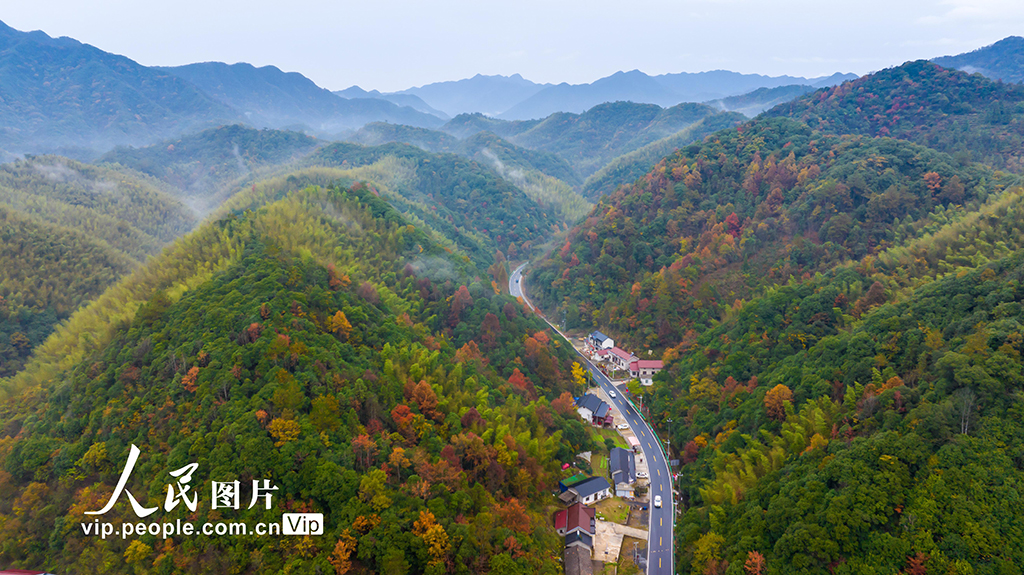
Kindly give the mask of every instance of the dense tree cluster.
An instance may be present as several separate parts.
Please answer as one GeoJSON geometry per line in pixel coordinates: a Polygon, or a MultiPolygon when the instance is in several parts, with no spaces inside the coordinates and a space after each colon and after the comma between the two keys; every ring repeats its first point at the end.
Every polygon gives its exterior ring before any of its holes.
{"type": "MultiPolygon", "coordinates": [[[[508,296],[501,296],[452,263],[445,275],[415,272],[418,260],[450,257],[363,186],[343,190],[308,190],[245,215],[210,223],[177,244],[187,254],[196,239],[231,244],[230,257],[182,292],[166,278],[130,320],[112,327],[108,339],[65,373],[66,384],[38,387],[3,406],[0,436],[0,530],[0,560],[17,565],[43,565],[52,570],[89,570],[110,564],[112,573],[248,570],[399,573],[554,572],[561,541],[546,525],[546,492],[559,480],[560,463],[590,445],[589,435],[570,409],[550,403],[571,387],[571,354],[541,332],[543,323],[508,296]],[[132,443],[144,453],[129,488],[135,495],[161,501],[168,479],[164,471],[199,462],[193,481],[269,478],[279,487],[273,511],[211,511],[208,501],[195,515],[182,508],[163,514],[163,519],[272,521],[283,509],[325,512],[327,536],[316,538],[193,538],[169,543],[148,535],[135,541],[103,540],[81,534],[82,511],[100,507],[111,492],[132,443]]],[[[104,516],[104,520],[134,520],[126,503],[104,516]]]]}
{"type": "Polygon", "coordinates": [[[482,267],[486,266],[496,250],[503,249],[511,242],[527,253],[531,246],[541,243],[556,229],[560,220],[550,211],[544,209],[522,191],[491,170],[469,159],[451,154],[432,154],[405,144],[394,143],[371,147],[339,142],[320,149],[309,160],[310,164],[346,168],[375,167],[381,183],[388,186],[388,200],[395,202],[399,209],[420,219],[447,238],[465,248],[470,258],[482,267]]]}
{"type": "Polygon", "coordinates": [[[319,144],[316,139],[303,133],[284,130],[255,129],[237,124],[208,129],[198,133],[140,148],[118,147],[102,156],[97,162],[125,167],[164,181],[187,195],[200,197],[214,195],[224,187],[268,167],[285,164],[311,152],[319,144]]]}
{"type": "Polygon", "coordinates": [[[682,569],[697,565],[702,539],[712,532],[721,538],[713,556],[736,567],[753,552],[764,555],[768,573],[855,573],[870,568],[892,573],[918,565],[926,572],[1014,573],[1024,559],[1019,530],[1024,511],[1008,503],[1024,480],[1023,424],[1024,406],[1024,292],[1024,259],[1019,252],[974,268],[967,267],[908,291],[902,299],[889,292],[856,319],[845,313],[872,296],[861,286],[875,277],[874,287],[887,280],[880,271],[850,270],[814,281],[782,287],[744,307],[735,320],[703,334],[689,352],[671,365],[656,398],[654,410],[675,416],[674,441],[684,446],[682,484],[688,510],[682,526],[682,569]]]}
{"type": "Polygon", "coordinates": [[[766,113],[767,116],[796,118],[815,129],[840,134],[891,137],[908,140],[952,155],[962,162],[975,161],[1019,173],[1024,170],[1024,88],[1019,84],[995,82],[984,77],[944,68],[934,63],[920,59],[804,96],[790,103],[780,105],[766,113]]]}
{"type": "Polygon", "coordinates": [[[990,194],[1001,190],[1006,179],[981,165],[960,166],[951,157],[904,141],[821,134],[788,119],[753,120],[739,128],[720,132],[665,159],[634,185],[622,187],[598,207],[533,273],[532,290],[544,304],[565,309],[569,325],[602,327],[623,334],[626,342],[637,347],[669,347],[688,340],[688,332],[718,319],[734,302],[791,277],[809,277],[849,259],[879,252],[925,233],[934,221],[948,219],[947,212],[975,208],[990,194]]]}
{"type": "Polygon", "coordinates": [[[8,377],[20,370],[31,353],[51,332],[59,321],[66,319],[79,307],[99,296],[103,291],[160,249],[166,242],[191,229],[196,220],[192,211],[148,181],[54,156],[38,156],[0,166],[0,294],[5,303],[0,308],[0,377],[8,377]]]}

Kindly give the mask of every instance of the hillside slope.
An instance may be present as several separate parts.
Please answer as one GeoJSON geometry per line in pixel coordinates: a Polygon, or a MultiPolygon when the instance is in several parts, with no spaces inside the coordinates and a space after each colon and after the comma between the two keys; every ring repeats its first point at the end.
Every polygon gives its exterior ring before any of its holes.
{"type": "MultiPolygon", "coordinates": [[[[0,502],[0,562],[84,573],[101,561],[109,573],[134,573],[140,565],[216,573],[263,571],[333,572],[337,564],[380,572],[429,572],[456,563],[469,574],[508,570],[556,574],[560,539],[547,527],[546,504],[559,473],[559,462],[590,446],[584,430],[562,394],[568,380],[570,354],[539,333],[543,324],[517,303],[474,280],[475,270],[449,255],[361,184],[347,189],[306,189],[245,215],[207,223],[81,314],[100,318],[105,305],[118,319],[92,324],[101,334],[89,341],[57,333],[48,346],[70,345],[79,359],[33,369],[34,378],[53,372],[1,406],[0,464],[5,471],[0,502]],[[281,511],[323,512],[326,525],[322,537],[268,537],[113,538],[87,537],[79,525],[110,496],[132,444],[140,449],[139,466],[126,486],[143,504],[162,501],[169,471],[195,462],[190,481],[200,500],[195,513],[183,505],[159,510],[158,521],[279,522],[281,511]],[[275,489],[266,507],[211,510],[209,482],[240,477],[248,500],[250,479],[266,479],[275,489]]],[[[102,518],[111,522],[139,521],[123,500],[102,518]]]]}
{"type": "Polygon", "coordinates": [[[190,230],[196,224],[196,217],[187,207],[157,187],[155,182],[128,176],[112,170],[90,166],[56,156],[39,156],[0,166],[0,210],[3,214],[3,231],[0,235],[0,308],[0,377],[11,376],[20,369],[34,348],[42,342],[59,323],[151,256],[157,254],[165,244],[190,230]]]}
{"type": "Polygon", "coordinates": [[[717,114],[704,118],[674,134],[647,144],[642,147],[617,157],[586,179],[581,190],[581,195],[595,201],[603,195],[612,193],[621,185],[632,183],[650,171],[655,164],[678,149],[702,140],[710,134],[737,125],[746,119],[741,114],[733,112],[717,114]]]}
{"type": "Polygon", "coordinates": [[[506,181],[495,172],[471,160],[452,154],[432,154],[405,144],[388,144],[370,147],[347,143],[339,143],[321,148],[305,162],[309,165],[362,170],[360,177],[381,183],[386,187],[386,198],[401,211],[421,220],[467,254],[481,269],[491,265],[497,251],[529,254],[553,232],[558,229],[559,220],[556,214],[540,205],[521,190],[506,181]]]}
{"type": "Polygon", "coordinates": [[[126,168],[158,179],[173,187],[183,200],[203,214],[210,212],[226,199],[226,195],[235,191],[239,183],[256,177],[270,170],[277,169],[308,155],[322,143],[314,138],[298,132],[265,129],[259,130],[240,125],[218,127],[140,148],[118,147],[99,158],[96,163],[126,168]]]}
{"type": "Polygon", "coordinates": [[[1022,521],[1021,509],[1004,503],[1024,480],[1021,449],[1024,372],[1021,356],[1024,321],[1020,283],[1024,276],[1024,197],[1019,187],[989,202],[978,214],[940,226],[933,235],[804,282],[791,282],[740,307],[722,324],[704,333],[659,378],[655,410],[675,419],[673,444],[683,445],[681,483],[687,508],[680,551],[681,567],[696,568],[710,560],[745,563],[755,551],[771,572],[828,573],[837,562],[852,572],[874,569],[938,572],[953,570],[987,573],[1013,572],[1024,556],[1016,528],[1022,521]],[[974,535],[975,525],[984,525],[984,540],[974,535]],[[711,556],[698,550],[714,541],[711,556]]]}
{"type": "Polygon", "coordinates": [[[922,60],[887,69],[835,87],[808,94],[790,103],[782,104],[765,113],[771,117],[788,117],[804,121],[814,129],[841,134],[859,134],[872,137],[886,136],[907,140],[954,155],[962,162],[975,161],[1016,172],[1024,171],[1024,134],[1024,86],[996,82],[983,77],[952,70],[922,60]]]}
{"type": "Polygon", "coordinates": [[[931,214],[975,206],[1010,180],[981,165],[960,166],[952,157],[901,140],[825,135],[788,119],[764,119],[718,133],[663,160],[632,186],[623,186],[570,233],[567,243],[538,266],[530,283],[539,302],[566,310],[569,325],[595,326],[619,335],[626,343],[641,348],[669,347],[685,339],[691,328],[716,321],[729,306],[764,286],[829,269],[845,259],[862,257],[920,234],[931,214]]]}

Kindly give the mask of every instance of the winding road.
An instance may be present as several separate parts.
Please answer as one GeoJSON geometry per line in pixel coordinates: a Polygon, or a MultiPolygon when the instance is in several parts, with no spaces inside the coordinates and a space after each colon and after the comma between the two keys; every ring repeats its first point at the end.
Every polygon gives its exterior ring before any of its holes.
{"type": "MultiPolygon", "coordinates": [[[[587,358],[577,351],[593,378],[605,392],[615,391],[617,396],[611,400],[633,430],[641,444],[643,455],[648,462],[650,477],[650,524],[648,546],[648,575],[670,575],[674,574],[673,557],[673,535],[674,523],[672,481],[669,465],[661,446],[649,424],[639,416],[632,403],[624,398],[623,390],[614,387],[609,379],[587,358]],[[662,500],[662,508],[653,507],[654,497],[660,495],[662,500]]],[[[533,309],[524,292],[522,271],[527,266],[528,262],[515,269],[509,279],[509,290],[513,297],[521,297],[533,309]]],[[[548,321],[550,327],[571,345],[571,341],[548,321]]]]}

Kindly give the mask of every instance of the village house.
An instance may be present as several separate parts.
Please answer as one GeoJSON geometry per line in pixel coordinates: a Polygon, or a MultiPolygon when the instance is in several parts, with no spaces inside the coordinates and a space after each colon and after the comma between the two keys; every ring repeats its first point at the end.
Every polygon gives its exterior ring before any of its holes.
{"type": "Polygon", "coordinates": [[[589,347],[594,350],[610,349],[614,347],[614,340],[599,331],[595,331],[588,335],[586,342],[589,347]]]}
{"type": "Polygon", "coordinates": [[[593,575],[593,563],[591,559],[591,549],[580,546],[566,547],[564,551],[564,569],[565,575],[593,575]]]}
{"type": "Polygon", "coordinates": [[[642,385],[649,386],[653,384],[653,376],[662,370],[664,363],[660,360],[637,360],[630,363],[630,375],[632,378],[639,379],[642,385]]]}
{"type": "Polygon", "coordinates": [[[575,503],[567,509],[556,512],[555,517],[555,521],[556,529],[561,537],[577,531],[582,531],[593,535],[596,531],[596,509],[584,506],[580,503],[575,503]]]}
{"type": "Polygon", "coordinates": [[[595,395],[591,394],[586,394],[577,401],[577,412],[583,420],[598,426],[609,426],[613,425],[614,421],[610,406],[595,395]]]}
{"type": "Polygon", "coordinates": [[[635,455],[631,450],[616,447],[611,450],[608,461],[608,466],[615,491],[616,496],[625,497],[633,497],[633,486],[636,480],[635,455]]]}
{"type": "Polygon", "coordinates": [[[574,484],[559,496],[559,500],[568,505],[575,503],[590,504],[611,497],[611,486],[605,477],[592,477],[574,484]]]}
{"type": "Polygon", "coordinates": [[[607,360],[612,369],[619,370],[625,370],[629,369],[631,363],[639,359],[633,354],[617,347],[613,347],[608,351],[607,360]]]}
{"type": "Polygon", "coordinates": [[[566,535],[565,542],[566,548],[577,547],[585,548],[589,552],[593,547],[593,535],[579,531],[566,535]]]}

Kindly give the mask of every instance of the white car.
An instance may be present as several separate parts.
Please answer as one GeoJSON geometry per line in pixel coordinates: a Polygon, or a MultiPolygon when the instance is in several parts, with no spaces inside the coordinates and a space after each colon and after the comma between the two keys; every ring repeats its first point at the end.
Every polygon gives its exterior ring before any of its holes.
{"type": "Polygon", "coordinates": [[[649,478],[649,473],[647,472],[642,472],[642,471],[636,473],[636,477],[639,478],[644,479],[649,478]]]}
{"type": "Polygon", "coordinates": [[[661,508],[662,504],[662,499],[660,495],[656,495],[654,499],[654,507],[659,508],[661,508]]]}
{"type": "Polygon", "coordinates": [[[616,398],[617,396],[616,392],[614,391],[609,391],[608,393],[611,398],[616,398]]]}
{"type": "Polygon", "coordinates": [[[621,430],[629,430],[630,426],[626,423],[621,423],[617,425],[616,424],[616,429],[621,430]]]}

